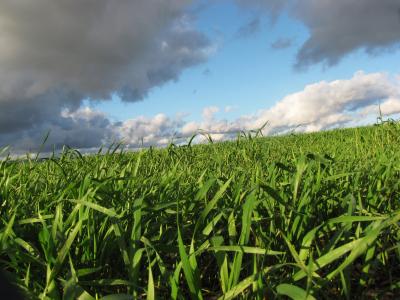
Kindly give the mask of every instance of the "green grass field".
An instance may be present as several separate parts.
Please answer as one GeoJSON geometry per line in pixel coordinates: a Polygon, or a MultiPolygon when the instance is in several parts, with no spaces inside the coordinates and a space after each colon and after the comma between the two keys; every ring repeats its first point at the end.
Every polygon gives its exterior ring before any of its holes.
{"type": "Polygon", "coordinates": [[[75,150],[65,151],[60,157],[39,161],[32,159],[20,161],[3,160],[0,164],[0,266],[27,296],[34,299],[289,299],[394,299],[400,296],[400,124],[388,121],[377,126],[265,138],[244,137],[232,142],[180,147],[172,145],[165,149],[147,149],[133,154],[114,149],[103,155],[82,156],[75,150]]]}

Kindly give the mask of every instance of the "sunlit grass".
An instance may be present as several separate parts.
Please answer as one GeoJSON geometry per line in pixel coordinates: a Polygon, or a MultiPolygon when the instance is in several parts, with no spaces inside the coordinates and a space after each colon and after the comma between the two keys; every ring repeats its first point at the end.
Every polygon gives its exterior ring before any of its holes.
{"type": "Polygon", "coordinates": [[[237,141],[184,147],[171,146],[165,149],[148,149],[133,154],[111,149],[107,154],[84,156],[74,150],[66,150],[61,156],[42,161],[32,159],[21,161],[1,160],[0,165],[0,197],[1,203],[0,266],[28,297],[47,299],[112,299],[232,299],[236,297],[246,299],[269,299],[289,297],[294,299],[371,298],[393,298],[400,295],[400,127],[398,123],[389,122],[378,126],[268,138],[241,137],[237,141]]]}

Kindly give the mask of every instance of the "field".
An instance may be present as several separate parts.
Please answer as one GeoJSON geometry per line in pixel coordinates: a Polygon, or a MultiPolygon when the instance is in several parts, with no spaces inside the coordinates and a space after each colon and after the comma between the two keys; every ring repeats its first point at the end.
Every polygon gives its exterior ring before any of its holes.
{"type": "Polygon", "coordinates": [[[386,122],[375,126],[264,138],[247,135],[230,142],[203,145],[171,146],[164,149],[148,149],[133,153],[125,152],[116,147],[103,154],[83,156],[76,150],[65,150],[61,156],[43,160],[32,159],[17,161],[3,159],[0,163],[0,266],[28,298],[37,299],[281,299],[394,299],[400,296],[400,125],[394,122],[386,122]]]}

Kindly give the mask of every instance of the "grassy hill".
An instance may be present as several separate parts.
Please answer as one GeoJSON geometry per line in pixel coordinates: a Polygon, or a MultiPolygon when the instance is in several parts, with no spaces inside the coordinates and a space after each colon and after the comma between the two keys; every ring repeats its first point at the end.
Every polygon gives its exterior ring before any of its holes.
{"type": "Polygon", "coordinates": [[[334,297],[353,299],[393,299],[400,296],[400,125],[391,121],[377,126],[265,138],[242,138],[232,142],[182,147],[171,146],[165,149],[150,149],[135,153],[124,153],[116,149],[104,155],[81,156],[79,152],[72,150],[64,152],[61,157],[40,161],[0,162],[0,267],[30,298],[65,299],[100,299],[108,295],[120,294],[120,298],[107,297],[103,299],[219,299],[276,299],[330,299],[334,297]]]}

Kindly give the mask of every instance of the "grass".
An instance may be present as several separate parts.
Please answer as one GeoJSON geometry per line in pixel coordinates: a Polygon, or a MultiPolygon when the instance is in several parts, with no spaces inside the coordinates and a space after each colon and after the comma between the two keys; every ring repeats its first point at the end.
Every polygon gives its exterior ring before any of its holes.
{"type": "Polygon", "coordinates": [[[261,299],[393,299],[400,296],[400,125],[389,121],[378,126],[266,138],[253,138],[249,135],[232,142],[182,147],[172,145],[165,149],[148,149],[133,154],[111,148],[106,154],[85,156],[74,150],[65,150],[61,156],[42,161],[35,159],[16,161],[4,158],[0,163],[0,266],[26,296],[33,299],[261,299]]]}

